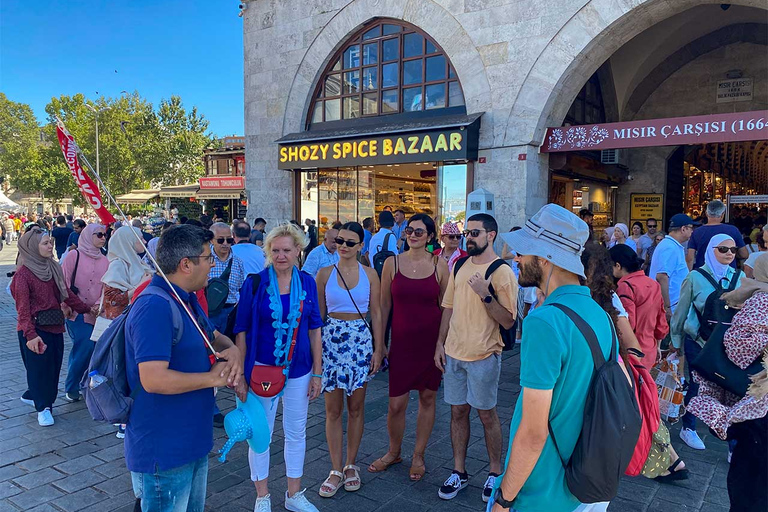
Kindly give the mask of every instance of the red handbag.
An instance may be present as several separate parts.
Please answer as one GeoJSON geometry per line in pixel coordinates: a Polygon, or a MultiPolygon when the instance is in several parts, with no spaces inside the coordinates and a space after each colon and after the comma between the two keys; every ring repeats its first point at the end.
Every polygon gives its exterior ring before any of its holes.
{"type": "MultiPolygon", "coordinates": [[[[286,364],[281,366],[269,365],[254,365],[250,378],[250,388],[256,395],[265,398],[271,398],[276,396],[283,390],[286,381],[285,368],[290,365],[297,339],[299,325],[294,330],[286,364]]],[[[297,320],[300,321],[303,310],[303,300],[300,304],[299,316],[297,320]]]]}

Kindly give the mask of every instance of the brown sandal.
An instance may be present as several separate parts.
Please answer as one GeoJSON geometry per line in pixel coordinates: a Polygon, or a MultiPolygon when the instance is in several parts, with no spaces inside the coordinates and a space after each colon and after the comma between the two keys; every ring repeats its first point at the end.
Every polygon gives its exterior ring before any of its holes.
{"type": "Polygon", "coordinates": [[[416,482],[422,479],[426,472],[426,468],[424,458],[424,454],[414,453],[412,460],[412,464],[409,472],[410,474],[410,480],[416,482]],[[421,457],[422,461],[421,465],[416,465],[413,459],[416,457],[421,457]]]}
{"type": "Polygon", "coordinates": [[[392,460],[388,462],[383,459],[387,454],[373,462],[368,468],[368,471],[372,473],[376,473],[385,471],[391,466],[402,462],[402,458],[398,455],[392,460]]]}

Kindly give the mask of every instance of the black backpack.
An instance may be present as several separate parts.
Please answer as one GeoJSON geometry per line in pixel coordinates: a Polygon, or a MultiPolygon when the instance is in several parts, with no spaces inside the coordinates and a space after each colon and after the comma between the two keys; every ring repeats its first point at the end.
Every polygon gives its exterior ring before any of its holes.
{"type": "Polygon", "coordinates": [[[706,278],[709,283],[713,286],[714,290],[706,299],[703,312],[694,307],[700,325],[699,334],[704,341],[708,341],[716,326],[720,324],[729,325],[738,310],[734,308],[730,308],[725,301],[721,298],[722,294],[734,290],[739,282],[741,271],[737,269],[734,274],[727,289],[722,287],[713,277],[710,273],[700,267],[694,270],[706,278]]]}
{"type": "Polygon", "coordinates": [[[388,250],[388,243],[390,238],[395,236],[391,233],[387,233],[384,238],[383,244],[380,249],[373,258],[372,264],[378,275],[380,279],[382,274],[382,273],[385,262],[390,257],[396,256],[396,253],[388,250]]]}
{"type": "Polygon", "coordinates": [[[610,501],[616,496],[620,480],[631,460],[641,431],[642,419],[636,395],[634,381],[630,384],[618,361],[616,331],[610,319],[612,333],[611,352],[606,362],[595,333],[586,321],[565,305],[551,304],[566,314],[577,327],[588,343],[591,351],[595,370],[589,388],[585,405],[582,428],[571,458],[567,462],[562,459],[551,424],[548,424],[549,433],[565,471],[566,483],[571,493],[582,503],[594,503],[610,501]]]}
{"type": "MultiPolygon", "coordinates": [[[[503,351],[511,351],[515,344],[518,318],[517,320],[517,313],[515,310],[515,321],[510,329],[505,329],[503,326],[499,325],[499,329],[504,346],[503,351]]],[[[488,280],[495,271],[502,266],[508,264],[505,260],[497,259],[490,264],[485,273],[485,279],[488,280]]],[[[469,258],[468,256],[456,260],[453,270],[454,281],[455,280],[460,269],[469,258]]],[[[498,302],[498,297],[495,292],[493,285],[489,282],[489,292],[498,302]]]]}

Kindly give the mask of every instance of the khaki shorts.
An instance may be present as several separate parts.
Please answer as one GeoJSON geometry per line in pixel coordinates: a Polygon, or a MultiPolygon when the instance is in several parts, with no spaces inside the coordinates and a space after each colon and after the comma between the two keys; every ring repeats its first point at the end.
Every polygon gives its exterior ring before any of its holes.
{"type": "Polygon", "coordinates": [[[444,386],[444,401],[450,405],[463,405],[468,404],[472,407],[479,410],[489,410],[495,408],[497,404],[497,396],[501,367],[501,354],[493,354],[484,359],[476,361],[461,361],[446,355],[446,366],[443,378],[444,386]]]}

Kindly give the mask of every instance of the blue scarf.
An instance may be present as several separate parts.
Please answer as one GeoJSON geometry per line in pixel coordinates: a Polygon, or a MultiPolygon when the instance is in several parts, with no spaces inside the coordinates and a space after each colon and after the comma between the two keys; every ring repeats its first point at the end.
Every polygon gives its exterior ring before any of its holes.
{"type": "Polygon", "coordinates": [[[295,266],[293,269],[290,288],[289,310],[286,322],[283,322],[283,308],[279,288],[278,279],[274,268],[269,266],[269,287],[267,288],[273,320],[272,325],[275,330],[275,349],[273,353],[278,366],[285,365],[283,372],[287,377],[289,368],[287,360],[291,342],[294,332],[298,327],[301,314],[301,304],[306,297],[306,292],[303,290],[299,271],[295,266]]]}

